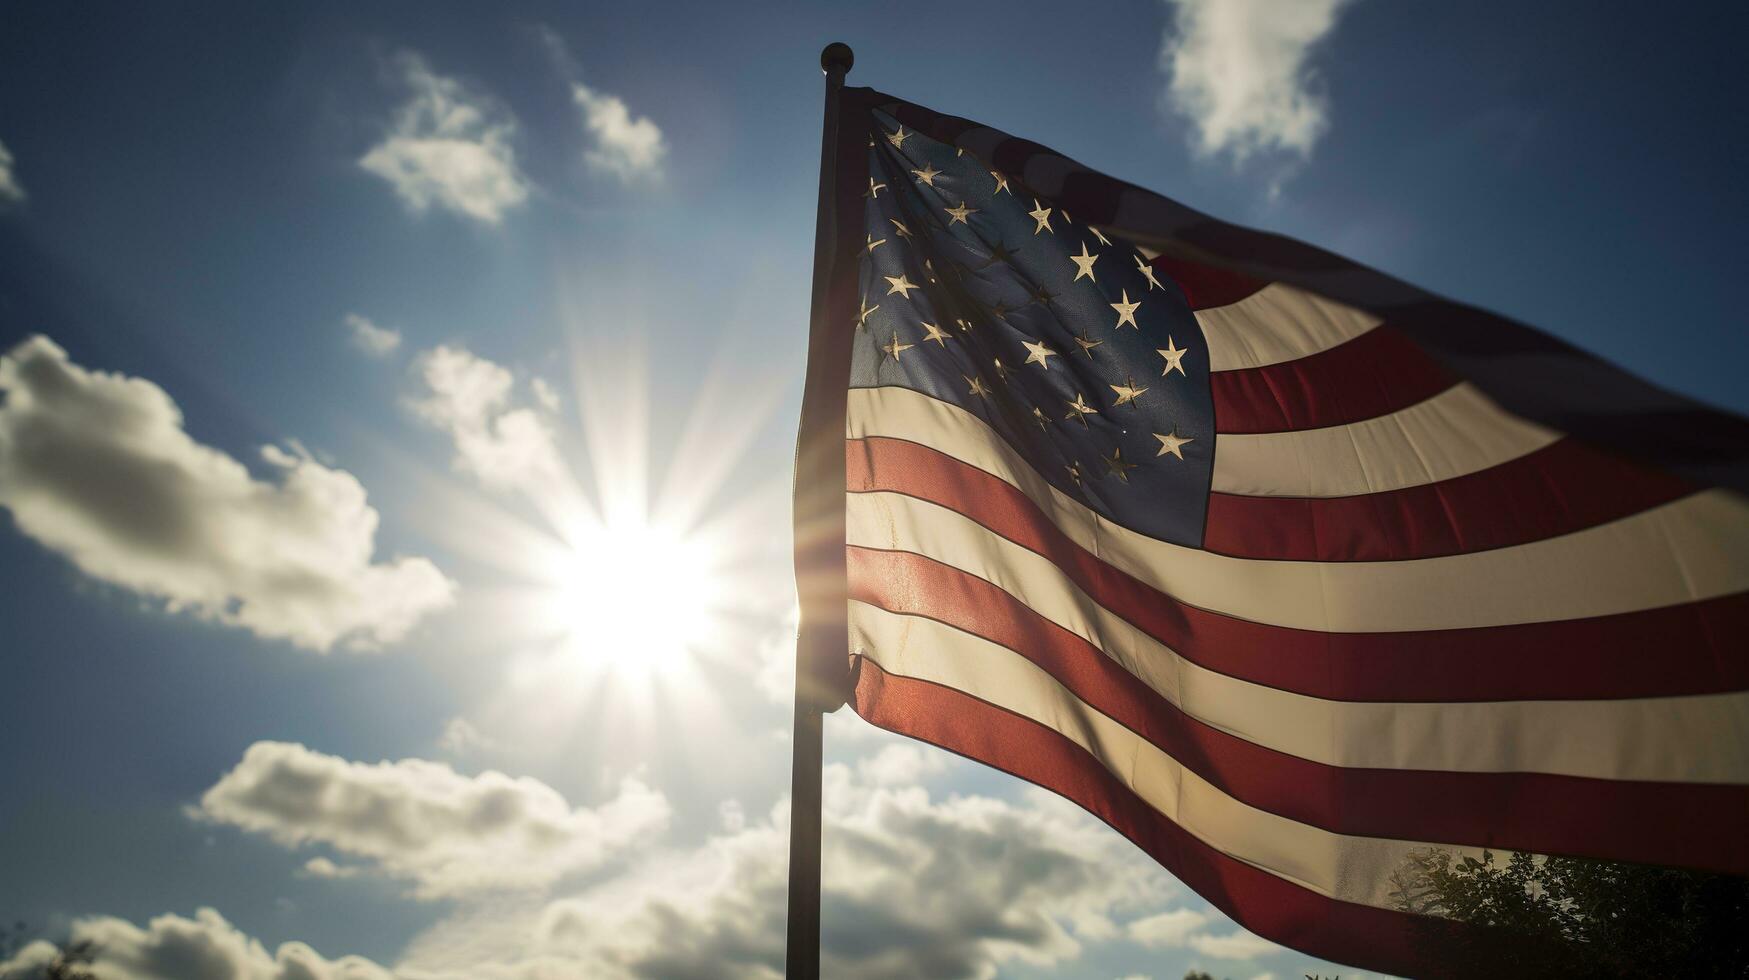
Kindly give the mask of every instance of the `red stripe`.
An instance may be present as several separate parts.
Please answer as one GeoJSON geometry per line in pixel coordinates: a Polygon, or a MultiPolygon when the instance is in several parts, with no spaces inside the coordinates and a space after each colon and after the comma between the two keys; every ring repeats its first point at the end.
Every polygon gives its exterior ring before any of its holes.
{"type": "Polygon", "coordinates": [[[997,534],[1047,558],[1097,602],[1200,666],[1243,679],[1323,698],[1365,701],[1470,701],[1629,698],[1724,692],[1749,689],[1749,657],[1742,656],[1741,637],[1749,634],[1749,593],[1651,610],[1577,620],[1421,632],[1331,633],[1260,624],[1191,606],[1099,560],[1063,534],[1029,498],[1009,483],[927,447],[886,437],[847,441],[847,486],[853,493],[889,489],[958,511],[997,534]]]}
{"type": "Polygon", "coordinates": [[[895,613],[928,617],[1016,652],[1045,670],[1086,703],[1123,724],[1226,793],[1250,805],[1337,833],[1424,841],[1749,873],[1749,839],[1739,832],[1749,811],[1749,787],[1619,781],[1530,773],[1482,773],[1346,768],[1311,761],[1261,746],[1193,719],[1084,639],[1049,620],[989,582],[921,555],[852,547],[848,556],[851,596],[895,613]]]}
{"type": "MultiPolygon", "coordinates": [[[[1450,920],[1414,915],[1331,899],[1223,854],[1185,831],[1140,799],[1078,745],[1054,731],[952,689],[884,672],[866,658],[857,658],[858,670],[853,704],[859,715],[875,725],[934,744],[1042,786],[1075,802],[1117,830],[1217,908],[1259,936],[1324,959],[1407,976],[1463,975],[1476,965],[1474,956],[1497,948],[1501,955],[1525,953],[1525,939],[1450,920]]],[[[1489,976],[1521,976],[1509,963],[1495,965],[1489,976]]]]}
{"type": "Polygon", "coordinates": [[[1383,561],[1428,558],[1524,544],[1603,524],[1685,496],[1696,489],[1680,479],[1615,458],[1565,438],[1512,461],[1457,478],[1394,491],[1334,498],[1265,497],[1214,493],[1210,495],[1203,547],[1213,552],[1243,558],[1324,561],[1383,561]]]}
{"type": "Polygon", "coordinates": [[[1242,274],[1216,268],[1162,253],[1149,262],[1154,269],[1168,277],[1179,286],[1191,308],[1197,310],[1229,305],[1257,292],[1269,283],[1242,274]]]}
{"type": "Polygon", "coordinates": [[[1237,434],[1310,429],[1352,423],[1399,411],[1439,394],[1458,381],[1402,333],[1386,325],[1375,328],[1334,347],[1298,359],[1254,368],[1214,372],[1210,375],[1217,432],[1237,434]]]}

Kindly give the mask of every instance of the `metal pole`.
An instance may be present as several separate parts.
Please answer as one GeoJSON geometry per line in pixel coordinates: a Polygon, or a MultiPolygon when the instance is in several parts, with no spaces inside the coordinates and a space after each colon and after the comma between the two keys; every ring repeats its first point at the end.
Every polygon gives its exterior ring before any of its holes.
{"type": "MultiPolygon", "coordinates": [[[[799,980],[817,980],[820,974],[821,833],[823,748],[823,714],[816,680],[822,672],[809,658],[825,651],[811,650],[804,638],[797,646],[797,679],[794,713],[790,832],[786,975],[799,980]]],[[[853,64],[853,53],[847,45],[835,41],[822,51],[820,61],[826,79],[811,318],[817,325],[826,314],[828,282],[836,239],[836,160],[838,148],[838,106],[845,76],[853,64]]]]}

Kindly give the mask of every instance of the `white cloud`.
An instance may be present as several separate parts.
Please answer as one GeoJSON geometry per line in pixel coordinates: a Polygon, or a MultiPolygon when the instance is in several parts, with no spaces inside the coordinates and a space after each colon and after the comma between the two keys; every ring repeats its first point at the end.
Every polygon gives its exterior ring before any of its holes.
{"type": "Polygon", "coordinates": [[[317,856],[305,862],[302,871],[307,876],[326,879],[343,879],[355,877],[361,873],[361,868],[356,865],[340,865],[327,857],[317,856]]]}
{"type": "Polygon", "coordinates": [[[286,846],[322,844],[361,863],[305,869],[315,875],[347,867],[413,882],[417,897],[431,898],[494,890],[548,887],[563,876],[603,866],[619,851],[645,841],[665,828],[671,811],[665,798],[633,778],[622,782],[615,797],[597,808],[571,807],[560,794],[540,781],[489,771],[469,777],[442,763],[416,759],[370,764],[347,761],[293,743],[257,742],[246,751],[240,763],[205,793],[195,814],[205,819],[265,835],[286,846]]]}
{"type": "Polygon", "coordinates": [[[1190,948],[1205,955],[1224,959],[1247,960],[1283,950],[1283,947],[1241,929],[1236,929],[1229,933],[1221,935],[1199,935],[1190,937],[1188,941],[1190,948]]]}
{"type": "Polygon", "coordinates": [[[555,387],[542,378],[536,377],[531,380],[531,388],[538,403],[549,412],[557,412],[560,408],[562,403],[560,395],[555,387]]]}
{"type": "Polygon", "coordinates": [[[488,224],[497,224],[506,212],[525,203],[531,186],[517,165],[512,141],[518,125],[508,110],[451,78],[434,73],[419,55],[403,52],[393,64],[412,96],[399,110],[383,139],[357,161],[363,169],[384,179],[415,212],[423,212],[434,205],[488,224]]]}
{"type": "Polygon", "coordinates": [[[26,197],[26,193],[16,177],[14,156],[4,144],[0,142],[0,206],[22,202],[26,197]]]}
{"type": "Polygon", "coordinates": [[[453,754],[458,754],[497,747],[496,742],[479,731],[473,723],[462,717],[455,717],[448,721],[438,739],[438,747],[453,754]]]}
{"type": "Polygon", "coordinates": [[[580,83],[572,83],[573,100],[582,111],[584,123],[590,135],[592,145],[585,153],[585,163],[596,171],[610,174],[626,182],[660,173],[667,148],[660,128],[646,116],[633,117],[625,102],[618,96],[598,91],[580,83]]]}
{"type": "Polygon", "coordinates": [[[569,472],[563,462],[548,424],[533,408],[512,406],[515,377],[509,369],[460,348],[442,346],[421,355],[414,367],[426,387],[426,394],[410,403],[417,415],[445,431],[455,440],[455,466],[497,489],[519,490],[539,498],[569,484],[569,472]]]}
{"type": "Polygon", "coordinates": [[[368,318],[355,313],[347,313],[343,319],[344,324],[348,327],[354,345],[365,352],[374,356],[384,356],[398,348],[402,340],[401,334],[396,330],[379,326],[368,318]]]}
{"type": "MultiPolygon", "coordinates": [[[[393,980],[391,972],[363,957],[349,956],[330,961],[302,942],[283,943],[271,955],[259,941],[244,934],[211,908],[201,908],[192,919],[172,914],[157,916],[143,929],[124,919],[105,916],[75,920],[69,938],[74,942],[91,941],[97,949],[92,971],[101,980],[393,980]]],[[[18,952],[12,959],[0,963],[0,976],[12,980],[42,980],[56,952],[52,945],[36,941],[18,952]]]]}
{"type": "Polygon", "coordinates": [[[1172,107],[1190,118],[1197,127],[1196,147],[1204,154],[1228,151],[1238,161],[1260,151],[1285,151],[1305,158],[1327,127],[1327,99],[1315,87],[1316,78],[1306,63],[1311,49],[1330,33],[1346,0],[1167,0],[1174,12],[1173,25],[1167,31],[1159,62],[1168,75],[1167,99],[1172,107]]]}
{"type": "Polygon", "coordinates": [[[322,465],[308,455],[264,446],[261,457],[278,476],[273,482],[255,479],[236,459],[193,440],[184,430],[182,413],[164,390],[144,379],[83,369],[49,338],[30,337],[0,358],[0,498],[23,533],[63,555],[88,575],[204,617],[323,652],[342,640],[357,648],[400,641],[423,616],[451,602],[455,586],[427,559],[410,556],[373,564],[378,513],[368,505],[365,490],[351,474],[322,465]]]}
{"type": "Polygon", "coordinates": [[[786,612],[781,625],[761,639],[756,650],[758,658],[754,681],[759,691],[776,704],[791,704],[795,693],[795,655],[800,616],[799,605],[792,603],[786,612]]]}
{"type": "Polygon", "coordinates": [[[1216,936],[1204,928],[1219,919],[1215,914],[1187,908],[1178,908],[1130,922],[1126,927],[1127,937],[1147,948],[1189,948],[1204,955],[1223,959],[1246,960],[1283,950],[1281,946],[1240,929],[1216,936]]]}
{"type": "Polygon", "coordinates": [[[943,773],[948,770],[950,756],[941,750],[911,743],[885,745],[875,755],[858,760],[857,769],[860,778],[872,785],[894,787],[914,785],[926,778],[943,773]]]}
{"type": "MultiPolygon", "coordinates": [[[[1091,817],[1066,809],[1035,809],[981,796],[933,800],[924,790],[872,787],[845,765],[827,766],[822,975],[848,978],[930,976],[993,977],[1004,962],[1058,969],[1082,954],[1083,944],[1113,936],[1112,915],[1156,903],[1171,887],[1164,875],[1091,817]]],[[[502,934],[503,948],[468,964],[442,957],[457,923],[439,924],[426,941],[417,939],[397,969],[409,977],[514,977],[549,976],[774,978],[782,976],[787,856],[787,803],[763,820],[713,838],[695,851],[675,853],[578,896],[559,899],[502,934]]]]}
{"type": "Polygon", "coordinates": [[[1129,937],[1142,945],[1151,948],[1182,947],[1211,920],[1208,914],[1187,908],[1178,908],[1130,922],[1126,927],[1129,937]]]}

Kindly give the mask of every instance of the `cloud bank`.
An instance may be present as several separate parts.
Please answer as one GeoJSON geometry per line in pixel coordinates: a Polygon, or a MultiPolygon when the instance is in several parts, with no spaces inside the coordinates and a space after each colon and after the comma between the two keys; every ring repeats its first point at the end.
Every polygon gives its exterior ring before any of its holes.
{"type": "MultiPolygon", "coordinates": [[[[124,919],[106,916],[76,920],[71,927],[71,942],[93,941],[98,948],[93,970],[100,980],[394,980],[388,969],[355,955],[329,960],[302,942],[287,942],[270,954],[259,941],[244,934],[211,908],[201,908],[192,919],[170,914],[158,916],[142,928],[124,919]]],[[[30,943],[9,960],[0,963],[0,976],[12,980],[42,980],[56,955],[54,946],[42,941],[30,943]]]]}
{"type": "MultiPolygon", "coordinates": [[[[1084,944],[1122,937],[1115,915],[1156,902],[1172,888],[1163,874],[1092,819],[1055,800],[1035,808],[977,796],[935,800],[923,789],[872,786],[850,766],[827,766],[822,975],[837,977],[993,977],[1005,962],[1059,969],[1080,955],[1084,944]]],[[[581,895],[552,900],[498,940],[501,948],[477,962],[457,963],[443,937],[470,926],[464,920],[438,925],[425,943],[417,940],[396,969],[412,978],[563,976],[773,978],[783,975],[788,803],[780,803],[764,821],[727,820],[725,833],[581,895]]]]}
{"type": "Polygon", "coordinates": [[[358,166],[388,182],[403,201],[417,213],[438,207],[489,225],[497,225],[507,212],[524,204],[531,186],[518,166],[512,142],[518,125],[508,110],[451,78],[434,73],[419,55],[403,52],[392,64],[411,97],[396,114],[382,140],[359,158],[358,166]]]}
{"type": "Polygon", "coordinates": [[[164,390],[147,380],[85,369],[71,362],[66,351],[39,335],[23,342],[0,358],[0,500],[23,533],[68,558],[86,575],[164,602],[171,611],[182,611],[322,652],[341,642],[363,648],[400,641],[424,616],[451,603],[455,587],[429,560],[415,556],[373,562],[378,517],[353,475],[268,445],[260,452],[277,479],[257,480],[233,457],[197,442],[184,431],[182,413],[164,390]]]}
{"type": "Polygon", "coordinates": [[[1166,0],[1174,15],[1160,54],[1160,66],[1168,74],[1167,104],[1196,124],[1195,148],[1202,154],[1230,153],[1236,162],[1262,151],[1282,151],[1305,158],[1328,127],[1328,100],[1315,86],[1316,78],[1307,63],[1310,51],[1334,29],[1339,13],[1349,0],[1166,0]]]}
{"type": "Polygon", "coordinates": [[[202,818],[264,835],[286,847],[321,844],[358,863],[346,864],[318,858],[305,871],[326,878],[365,872],[412,882],[417,897],[433,898],[507,889],[544,888],[567,875],[600,867],[619,851],[647,841],[665,828],[671,812],[665,798],[633,778],[623,781],[615,797],[597,808],[573,807],[557,792],[540,781],[491,771],[467,777],[443,763],[414,759],[368,764],[325,755],[298,744],[266,741],[252,744],[239,763],[202,796],[196,814],[202,818]]]}
{"type": "Polygon", "coordinates": [[[1125,929],[1129,938],[1148,949],[1189,948],[1206,956],[1224,959],[1247,960],[1284,950],[1276,944],[1236,927],[1229,933],[1215,934],[1205,928],[1220,918],[1213,913],[1186,908],[1179,908],[1130,922],[1125,929]]]}

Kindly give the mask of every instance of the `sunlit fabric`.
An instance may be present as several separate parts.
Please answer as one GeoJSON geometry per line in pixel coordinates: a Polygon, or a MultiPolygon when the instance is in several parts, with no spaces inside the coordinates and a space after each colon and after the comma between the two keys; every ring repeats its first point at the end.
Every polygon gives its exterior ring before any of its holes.
{"type": "Polygon", "coordinates": [[[845,569],[852,705],[867,720],[985,762],[1075,799],[1256,934],[1328,959],[1413,976],[1451,970],[1450,949],[1513,942],[1480,924],[1426,915],[1402,902],[1401,874],[1431,853],[1530,852],[1749,874],[1749,500],[1749,431],[1742,421],[1661,391],[1529,328],[1433,297],[1308,246],[1222,224],[1019,139],[862,89],[843,102],[833,345],[815,344],[813,357],[845,357],[845,569]]]}

